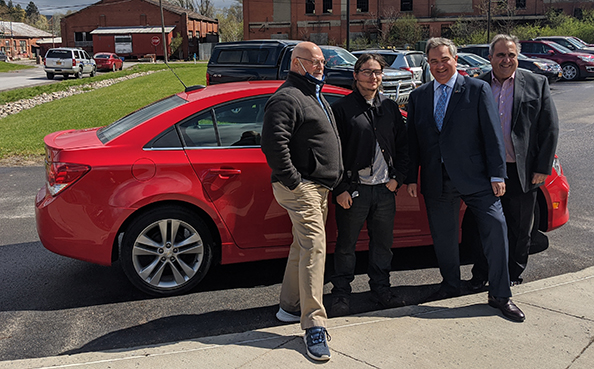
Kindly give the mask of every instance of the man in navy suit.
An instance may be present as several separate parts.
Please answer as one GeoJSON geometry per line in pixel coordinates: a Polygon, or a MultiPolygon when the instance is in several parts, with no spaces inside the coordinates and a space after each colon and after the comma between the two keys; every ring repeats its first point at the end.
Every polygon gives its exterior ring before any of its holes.
{"type": "Polygon", "coordinates": [[[460,198],[464,201],[475,216],[489,268],[489,289],[488,304],[501,310],[504,316],[517,322],[525,321],[524,313],[512,302],[508,266],[508,254],[507,231],[500,198],[505,192],[506,167],[504,142],[497,110],[489,84],[481,80],[459,75],[456,68],[457,62],[456,48],[452,41],[444,38],[432,38],[427,43],[426,52],[431,72],[435,79],[432,83],[427,83],[410,93],[408,109],[408,128],[410,159],[410,172],[406,181],[408,193],[413,197],[418,197],[417,175],[420,167],[420,191],[424,197],[431,232],[443,282],[431,299],[449,298],[460,294],[459,223],[460,198]]]}
{"type": "MultiPolygon", "coordinates": [[[[540,75],[517,69],[518,63],[517,56],[522,48],[517,37],[501,34],[495,36],[491,42],[489,57],[493,67],[492,71],[479,77],[491,85],[493,96],[498,108],[505,143],[507,174],[505,195],[501,197],[502,204],[508,227],[509,255],[509,270],[511,286],[522,283],[521,275],[527,264],[537,196],[537,188],[543,184],[551,171],[558,139],[559,125],[556,109],[552,100],[547,79],[540,75]]],[[[470,282],[472,290],[482,290],[487,280],[487,263],[484,256],[478,259],[473,269],[473,277],[470,282]]]]}

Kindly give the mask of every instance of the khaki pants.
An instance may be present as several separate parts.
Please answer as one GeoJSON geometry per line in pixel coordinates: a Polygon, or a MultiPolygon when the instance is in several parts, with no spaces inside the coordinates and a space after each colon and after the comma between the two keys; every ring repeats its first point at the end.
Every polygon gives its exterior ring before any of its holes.
{"type": "Polygon", "coordinates": [[[292,222],[293,242],[290,249],[280,295],[280,308],[290,312],[301,311],[301,328],[306,329],[316,326],[325,327],[327,317],[323,302],[324,270],[325,265],[326,245],[325,223],[327,215],[329,190],[322,186],[311,182],[302,182],[292,191],[277,181],[272,184],[274,195],[277,201],[288,213],[292,222]]]}

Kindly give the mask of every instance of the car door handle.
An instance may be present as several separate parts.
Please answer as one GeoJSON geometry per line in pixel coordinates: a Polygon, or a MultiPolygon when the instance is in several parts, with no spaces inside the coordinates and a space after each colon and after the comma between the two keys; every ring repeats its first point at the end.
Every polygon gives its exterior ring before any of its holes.
{"type": "Polygon", "coordinates": [[[237,169],[229,169],[222,168],[218,169],[210,169],[209,172],[215,174],[216,174],[222,179],[226,179],[232,176],[241,174],[241,170],[237,169]]]}

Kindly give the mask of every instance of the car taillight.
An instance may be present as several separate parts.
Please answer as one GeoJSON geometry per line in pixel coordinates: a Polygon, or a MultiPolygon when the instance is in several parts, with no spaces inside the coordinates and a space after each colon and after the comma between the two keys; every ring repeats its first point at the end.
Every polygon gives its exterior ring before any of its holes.
{"type": "Polygon", "coordinates": [[[72,66],[76,66],[76,59],[72,59],[72,66]]]}
{"type": "Polygon", "coordinates": [[[54,163],[46,163],[46,177],[48,190],[52,196],[55,196],[66,188],[74,183],[92,169],[86,165],[67,163],[61,163],[58,162],[54,163]]]}

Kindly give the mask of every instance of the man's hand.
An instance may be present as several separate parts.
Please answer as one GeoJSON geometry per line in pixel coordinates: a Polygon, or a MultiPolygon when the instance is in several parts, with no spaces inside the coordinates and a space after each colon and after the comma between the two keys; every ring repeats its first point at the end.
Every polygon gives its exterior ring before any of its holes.
{"type": "Polygon", "coordinates": [[[417,184],[415,183],[411,183],[407,185],[407,191],[411,197],[416,198],[417,196],[417,184]]]}
{"type": "Polygon", "coordinates": [[[504,195],[505,193],[506,187],[505,182],[491,182],[491,183],[495,196],[500,197],[504,195]]]}
{"type": "Polygon", "coordinates": [[[539,185],[544,184],[545,181],[548,176],[547,174],[535,173],[533,173],[532,180],[532,184],[537,184],[539,185]]]}
{"type": "Polygon", "coordinates": [[[398,182],[394,179],[390,179],[388,183],[386,183],[386,187],[392,192],[395,192],[398,187],[398,182]]]}
{"type": "Polygon", "coordinates": [[[336,197],[336,200],[339,205],[345,209],[349,209],[352,205],[352,198],[349,192],[345,191],[336,197]]]}

